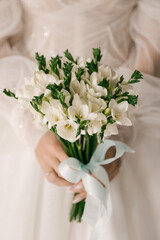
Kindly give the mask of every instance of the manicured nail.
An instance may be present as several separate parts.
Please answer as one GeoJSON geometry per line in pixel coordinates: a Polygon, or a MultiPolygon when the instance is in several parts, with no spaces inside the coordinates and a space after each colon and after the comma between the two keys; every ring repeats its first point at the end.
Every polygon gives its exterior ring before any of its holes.
{"type": "Polygon", "coordinates": [[[83,184],[77,184],[79,185],[75,185],[69,188],[69,191],[73,193],[77,190],[82,189],[83,188],[83,184]]]}
{"type": "Polygon", "coordinates": [[[77,203],[81,201],[82,199],[81,195],[77,196],[79,197],[75,197],[75,199],[71,202],[73,203],[77,203]]]}

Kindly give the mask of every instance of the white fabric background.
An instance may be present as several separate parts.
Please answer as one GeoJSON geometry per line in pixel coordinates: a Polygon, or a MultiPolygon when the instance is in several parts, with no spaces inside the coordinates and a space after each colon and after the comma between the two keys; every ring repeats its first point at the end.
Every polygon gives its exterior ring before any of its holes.
{"type": "Polygon", "coordinates": [[[49,183],[45,179],[34,155],[34,149],[39,138],[43,133],[33,128],[31,117],[28,113],[22,111],[16,102],[1,93],[4,88],[14,89],[22,84],[24,77],[31,76],[35,68],[34,57],[35,52],[43,53],[48,57],[57,53],[61,53],[67,48],[71,50],[74,55],[90,56],[92,47],[101,47],[103,54],[103,62],[117,68],[127,76],[131,73],[129,69],[137,68],[144,72],[144,80],[135,87],[139,95],[139,106],[132,113],[133,127],[121,129],[120,139],[126,142],[137,152],[133,155],[129,154],[124,156],[120,174],[111,182],[111,188],[113,204],[113,214],[109,226],[106,226],[106,232],[100,240],[143,240],[160,239],[159,219],[160,211],[159,203],[160,195],[159,185],[160,153],[160,107],[160,81],[159,77],[160,53],[160,0],[142,0],[138,1],[132,0],[48,0],[44,1],[40,0],[0,0],[0,125],[0,214],[0,239],[7,240],[13,239],[20,240],[78,240],[82,239],[89,240],[90,228],[87,224],[68,223],[68,216],[72,198],[67,188],[59,188],[49,183]]]}

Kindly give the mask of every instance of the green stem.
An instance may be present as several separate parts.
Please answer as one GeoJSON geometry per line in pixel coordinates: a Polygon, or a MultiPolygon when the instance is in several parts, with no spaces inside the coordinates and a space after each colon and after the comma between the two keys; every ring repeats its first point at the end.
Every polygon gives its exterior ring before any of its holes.
{"type": "Polygon", "coordinates": [[[97,146],[97,134],[96,135],[95,133],[91,139],[91,144],[90,155],[90,159],[93,154],[97,146]]]}
{"type": "Polygon", "coordinates": [[[82,149],[81,144],[77,143],[79,142],[77,140],[75,143],[75,147],[76,146],[79,158],[80,161],[83,162],[84,162],[84,161],[82,153],[82,149]]]}
{"type": "Polygon", "coordinates": [[[85,155],[86,165],[89,161],[89,136],[87,133],[85,136],[85,155]]]}

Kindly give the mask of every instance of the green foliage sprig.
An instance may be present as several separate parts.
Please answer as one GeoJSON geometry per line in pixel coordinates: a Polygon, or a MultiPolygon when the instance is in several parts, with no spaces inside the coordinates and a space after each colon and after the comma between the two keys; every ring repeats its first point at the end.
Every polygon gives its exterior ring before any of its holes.
{"type": "Polygon", "coordinates": [[[10,97],[12,97],[16,99],[18,99],[15,95],[14,93],[9,90],[6,90],[6,87],[3,91],[4,94],[10,97]]]}
{"type": "Polygon", "coordinates": [[[77,64],[77,60],[74,60],[73,56],[71,54],[68,50],[68,48],[64,53],[66,58],[72,62],[76,64],[77,64]]]}
{"type": "Polygon", "coordinates": [[[65,96],[61,90],[63,89],[63,85],[62,84],[56,85],[58,84],[50,84],[45,87],[51,91],[51,95],[53,99],[58,99],[61,103],[63,107],[67,109],[68,107],[66,103],[65,102],[65,96]]]}
{"type": "Polygon", "coordinates": [[[35,54],[36,61],[37,59],[38,69],[44,71],[44,73],[48,74],[49,73],[49,69],[46,68],[46,59],[43,54],[42,56],[41,54],[41,57],[38,53],[37,51],[35,54]]]}
{"type": "Polygon", "coordinates": [[[61,58],[58,54],[55,58],[51,57],[50,63],[50,67],[51,69],[58,77],[60,79],[59,69],[57,68],[61,68],[61,58]]]}

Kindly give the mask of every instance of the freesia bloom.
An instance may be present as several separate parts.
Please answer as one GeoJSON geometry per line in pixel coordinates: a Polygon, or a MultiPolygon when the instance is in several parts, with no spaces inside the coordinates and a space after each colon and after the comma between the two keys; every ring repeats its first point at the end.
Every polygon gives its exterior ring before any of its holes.
{"type": "Polygon", "coordinates": [[[73,121],[69,120],[63,120],[59,122],[58,123],[56,129],[59,136],[63,138],[64,139],[68,140],[70,142],[74,142],[79,138],[77,137],[76,136],[79,125],[73,121]]]}
{"type": "Polygon", "coordinates": [[[66,119],[66,115],[64,113],[61,105],[59,101],[57,100],[51,100],[50,103],[49,103],[45,101],[43,101],[41,108],[42,113],[46,114],[45,115],[43,119],[43,122],[46,123],[48,122],[48,125],[49,129],[56,124],[61,120],[66,119]]]}
{"type": "Polygon", "coordinates": [[[97,118],[92,121],[89,123],[87,131],[89,135],[92,135],[96,133],[100,133],[101,132],[101,128],[107,121],[106,117],[103,113],[99,113],[98,115],[97,113],[97,118]]]}
{"type": "Polygon", "coordinates": [[[104,133],[105,136],[117,135],[118,134],[118,130],[117,125],[116,123],[110,124],[112,123],[108,123],[104,133]]]}
{"type": "Polygon", "coordinates": [[[73,78],[72,78],[70,86],[71,93],[73,94],[77,93],[80,97],[83,97],[86,93],[86,86],[83,80],[82,80],[79,82],[75,77],[73,78]]]}
{"type": "Polygon", "coordinates": [[[75,117],[76,115],[79,119],[84,120],[91,120],[96,118],[98,114],[90,112],[90,110],[88,104],[82,101],[77,93],[76,95],[75,93],[74,98],[72,102],[72,107],[71,105],[68,109],[68,112],[70,117],[75,120],[76,119],[75,117]]]}
{"type": "Polygon", "coordinates": [[[114,99],[112,99],[109,104],[109,106],[111,109],[111,114],[113,118],[116,122],[118,124],[127,126],[131,126],[132,124],[130,120],[127,115],[128,107],[128,102],[126,101],[124,101],[118,104],[114,99]]]}

